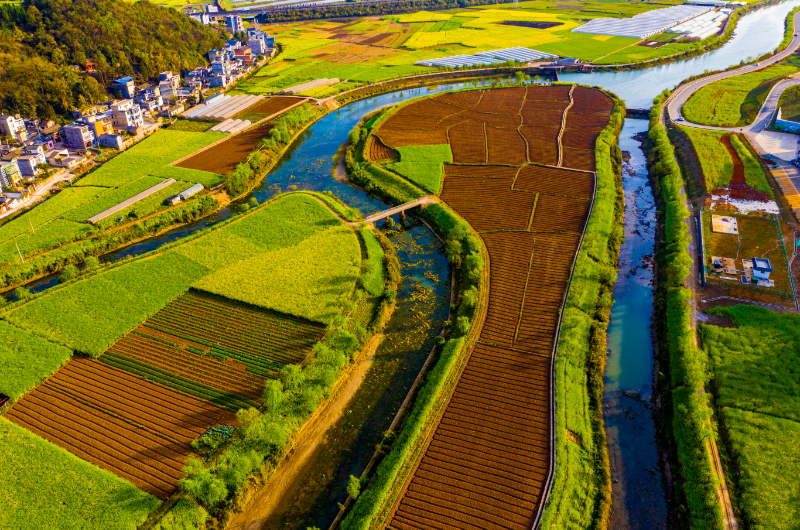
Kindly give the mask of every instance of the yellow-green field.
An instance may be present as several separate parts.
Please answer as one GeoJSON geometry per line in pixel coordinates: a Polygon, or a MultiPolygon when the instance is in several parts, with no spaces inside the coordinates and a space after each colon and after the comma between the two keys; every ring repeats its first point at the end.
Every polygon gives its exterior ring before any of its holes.
{"type": "Polygon", "coordinates": [[[531,48],[556,55],[606,63],[627,63],[671,55],[689,49],[696,45],[675,43],[655,48],[639,46],[636,39],[576,33],[571,32],[587,19],[601,17],[630,17],[643,12],[679,3],[672,1],[660,4],[619,1],[591,2],[565,5],[543,0],[520,3],[516,10],[511,3],[434,12],[422,11],[409,14],[366,17],[349,22],[317,21],[292,22],[262,26],[264,30],[276,36],[283,52],[250,80],[239,85],[238,89],[243,93],[263,94],[318,78],[336,78],[344,81],[336,86],[316,90],[311,96],[321,97],[367,83],[436,71],[432,68],[413,65],[420,60],[519,46],[531,48]],[[508,24],[534,22],[557,23],[554,27],[543,29],[508,24]]]}

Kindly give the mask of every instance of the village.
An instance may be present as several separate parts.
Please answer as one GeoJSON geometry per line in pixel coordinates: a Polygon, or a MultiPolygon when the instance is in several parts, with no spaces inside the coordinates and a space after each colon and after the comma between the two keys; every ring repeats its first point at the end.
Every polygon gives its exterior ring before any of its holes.
{"type": "MultiPolygon", "coordinates": [[[[32,205],[55,189],[62,187],[120,151],[131,147],[192,107],[207,103],[215,97],[222,99],[224,90],[251,73],[275,53],[275,38],[257,28],[244,28],[241,17],[233,15],[224,18],[229,33],[246,37],[240,40],[235,38],[228,40],[223,48],[210,50],[208,54],[209,66],[195,68],[181,77],[179,73],[164,71],[159,74],[158,82],[137,84],[132,76],[115,79],[111,86],[111,97],[106,103],[73,110],[74,122],[60,126],[53,121],[8,114],[0,114],[0,219],[13,215],[32,205]]],[[[84,69],[91,75],[94,71],[93,60],[89,60],[84,69]]]]}

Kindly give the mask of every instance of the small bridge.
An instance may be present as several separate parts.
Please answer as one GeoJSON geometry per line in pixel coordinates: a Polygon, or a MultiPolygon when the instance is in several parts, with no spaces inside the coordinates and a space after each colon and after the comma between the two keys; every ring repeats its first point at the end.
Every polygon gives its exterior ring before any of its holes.
{"type": "Polygon", "coordinates": [[[411,202],[405,203],[387,210],[374,214],[365,219],[366,224],[372,224],[378,221],[417,206],[439,202],[438,197],[429,195],[426,196],[411,202]]]}

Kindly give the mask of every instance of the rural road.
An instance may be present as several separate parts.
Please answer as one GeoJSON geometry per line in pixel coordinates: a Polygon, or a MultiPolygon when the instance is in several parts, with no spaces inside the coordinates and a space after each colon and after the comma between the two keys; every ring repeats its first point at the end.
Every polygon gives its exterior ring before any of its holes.
{"type": "Polygon", "coordinates": [[[0,219],[17,213],[23,209],[32,205],[48,193],[49,193],[52,188],[62,180],[67,180],[68,172],[64,175],[57,175],[48,183],[38,189],[25,200],[13,209],[6,212],[0,215],[0,219]]]}
{"type": "MultiPolygon", "coordinates": [[[[796,51],[800,46],[800,36],[797,36],[800,23],[800,11],[794,15],[794,22],[795,34],[789,44],[784,50],[769,58],[759,62],[757,67],[755,64],[748,65],[732,70],[716,74],[693,81],[679,88],[672,94],[667,103],[667,110],[669,118],[673,121],[682,118],[681,109],[692,94],[701,88],[716,81],[747,73],[753,72],[765,68],[782,60],[796,51]]],[[[707,128],[698,124],[692,124],[685,122],[681,125],[695,126],[707,128]]]]}

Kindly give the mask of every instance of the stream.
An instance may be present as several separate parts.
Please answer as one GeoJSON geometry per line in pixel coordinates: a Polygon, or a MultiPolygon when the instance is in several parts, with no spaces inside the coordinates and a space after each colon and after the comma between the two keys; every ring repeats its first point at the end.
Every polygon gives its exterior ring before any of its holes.
{"type": "Polygon", "coordinates": [[[619,274],[614,291],[614,301],[608,333],[608,356],[604,380],[604,402],[603,409],[612,480],[612,514],[609,527],[616,530],[639,529],[666,530],[667,508],[662,483],[651,402],[653,371],[653,345],[650,330],[653,307],[653,267],[656,224],[656,205],[648,178],[646,159],[636,135],[647,133],[648,121],[638,119],[626,119],[620,138],[620,148],[623,152],[622,180],[625,198],[625,238],[620,250],[619,274]]]}
{"type": "MultiPolygon", "coordinates": [[[[610,351],[605,377],[604,411],[613,479],[612,529],[666,529],[667,510],[655,441],[656,437],[650,402],[653,374],[653,352],[649,326],[652,313],[652,257],[655,233],[655,207],[640,146],[633,136],[647,129],[647,121],[626,119],[619,147],[630,155],[624,165],[623,180],[626,202],[626,238],[621,250],[620,275],[614,292],[615,302],[608,334],[610,351]]],[[[296,494],[262,528],[303,528],[314,525],[326,529],[335,516],[338,503],[345,501],[347,477],[361,473],[383,431],[387,428],[425,359],[447,313],[450,290],[448,267],[440,243],[424,225],[412,224],[405,229],[386,233],[398,247],[404,278],[395,313],[386,328],[387,339],[375,354],[375,361],[353,402],[354,415],[331,428],[320,463],[312,467],[296,494]]],[[[444,83],[435,88],[409,89],[351,103],[323,117],[297,138],[260,186],[249,196],[211,216],[168,233],[103,256],[100,261],[107,262],[147,253],[165,244],[187,236],[230,217],[234,208],[254,196],[260,204],[280,192],[296,189],[332,192],[365,216],[389,208],[387,204],[333,178],[333,155],[347,139],[349,131],[367,114],[382,107],[429,94],[488,83],[491,81],[444,83]]],[[[644,70],[561,75],[559,80],[599,86],[619,95],[630,108],[649,108],[655,95],[707,70],[719,70],[773,50],[782,41],[785,16],[800,0],[791,0],[753,12],[740,19],[732,40],[719,49],[696,58],[644,70]]],[[[57,277],[48,277],[28,284],[32,291],[41,291],[57,284],[57,277]]],[[[245,512],[258,511],[257,501],[245,512]]]]}

